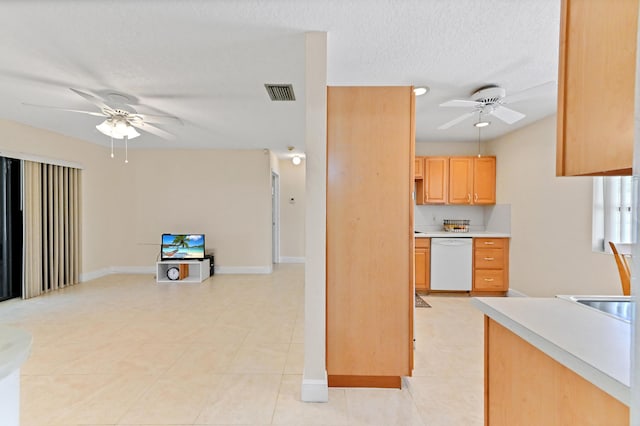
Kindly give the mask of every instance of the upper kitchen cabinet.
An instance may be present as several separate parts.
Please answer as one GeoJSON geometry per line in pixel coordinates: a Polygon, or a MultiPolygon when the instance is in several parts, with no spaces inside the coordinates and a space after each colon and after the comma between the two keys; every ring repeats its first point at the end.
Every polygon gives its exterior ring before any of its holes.
{"type": "Polygon", "coordinates": [[[472,204],[473,176],[473,161],[472,157],[452,157],[449,161],[449,191],[448,200],[449,204],[472,204]]]}
{"type": "Polygon", "coordinates": [[[424,166],[424,202],[428,204],[445,204],[447,201],[447,195],[448,175],[449,159],[446,157],[425,157],[423,162],[424,166]]]}
{"type": "Polygon", "coordinates": [[[598,175],[630,175],[632,168],[634,128],[634,104],[638,0],[595,1],[591,0],[563,0],[561,10],[560,50],[558,92],[557,156],[556,175],[561,176],[598,175]]]}
{"type": "Polygon", "coordinates": [[[422,157],[415,157],[414,164],[415,162],[414,171],[414,179],[416,180],[423,179],[423,166],[424,162],[422,157]]]}
{"type": "Polygon", "coordinates": [[[449,193],[448,200],[449,204],[460,204],[473,205],[496,204],[496,157],[451,157],[449,160],[449,193]]]}
{"type": "Polygon", "coordinates": [[[474,157],[473,161],[474,165],[474,192],[473,204],[496,204],[496,157],[474,157]]]}

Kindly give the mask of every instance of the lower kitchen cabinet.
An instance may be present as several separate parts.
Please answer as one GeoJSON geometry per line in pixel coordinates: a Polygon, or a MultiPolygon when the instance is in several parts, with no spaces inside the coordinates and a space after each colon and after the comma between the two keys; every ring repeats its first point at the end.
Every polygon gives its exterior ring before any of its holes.
{"type": "Polygon", "coordinates": [[[429,291],[430,287],[430,238],[415,238],[415,255],[414,259],[415,269],[415,291],[429,291]]]}
{"type": "Polygon", "coordinates": [[[473,293],[489,292],[494,293],[503,293],[507,291],[509,287],[508,277],[509,277],[509,238],[474,238],[473,270],[473,293]]]}
{"type": "Polygon", "coordinates": [[[595,425],[620,426],[629,424],[629,407],[560,363],[495,321],[485,316],[485,388],[484,397],[486,426],[539,425],[559,426],[570,425],[595,425]]]}

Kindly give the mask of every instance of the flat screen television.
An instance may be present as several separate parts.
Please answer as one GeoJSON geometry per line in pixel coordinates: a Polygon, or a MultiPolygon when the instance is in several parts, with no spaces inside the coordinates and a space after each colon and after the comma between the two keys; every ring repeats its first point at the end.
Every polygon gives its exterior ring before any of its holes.
{"type": "Polygon", "coordinates": [[[205,257],[205,234],[162,234],[161,255],[161,260],[174,260],[178,259],[197,260],[203,260],[205,257]]]}

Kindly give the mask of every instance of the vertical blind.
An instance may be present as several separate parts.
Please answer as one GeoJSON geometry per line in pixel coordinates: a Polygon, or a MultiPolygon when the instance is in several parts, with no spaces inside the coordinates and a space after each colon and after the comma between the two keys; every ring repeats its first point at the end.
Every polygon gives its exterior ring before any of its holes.
{"type": "Polygon", "coordinates": [[[40,294],[78,283],[79,279],[80,263],[80,170],[73,168],[28,161],[24,161],[24,180],[23,184],[24,196],[24,265],[23,298],[35,297],[40,294]]]}

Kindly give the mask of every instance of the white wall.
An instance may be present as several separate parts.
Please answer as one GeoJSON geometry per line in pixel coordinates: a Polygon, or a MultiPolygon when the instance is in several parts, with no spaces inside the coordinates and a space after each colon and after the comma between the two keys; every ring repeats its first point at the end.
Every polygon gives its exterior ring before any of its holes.
{"type": "Polygon", "coordinates": [[[280,180],[280,256],[282,262],[304,262],[305,229],[305,170],[306,166],[304,158],[300,165],[296,166],[292,164],[291,160],[287,158],[279,160],[280,180]]]}
{"type": "MultiPolygon", "coordinates": [[[[478,143],[477,142],[416,142],[415,156],[473,156],[478,154],[478,143]]],[[[484,141],[481,146],[482,152],[485,155],[486,144],[484,141]]]]}
{"type": "Polygon", "coordinates": [[[497,198],[500,203],[511,204],[510,287],[532,296],[550,296],[558,294],[621,294],[621,287],[613,256],[591,252],[592,178],[588,177],[559,178],[555,176],[556,140],[556,120],[554,115],[486,144],[488,155],[497,155],[497,198]]]}
{"type": "Polygon", "coordinates": [[[112,265],[120,267],[138,267],[153,266],[158,256],[161,233],[204,233],[206,237],[206,248],[214,250],[216,265],[221,272],[250,272],[267,273],[271,271],[271,178],[270,155],[262,150],[138,150],[129,153],[129,163],[118,168],[122,177],[126,177],[126,183],[120,188],[121,206],[117,215],[120,226],[114,230],[117,256],[112,265]]]}

